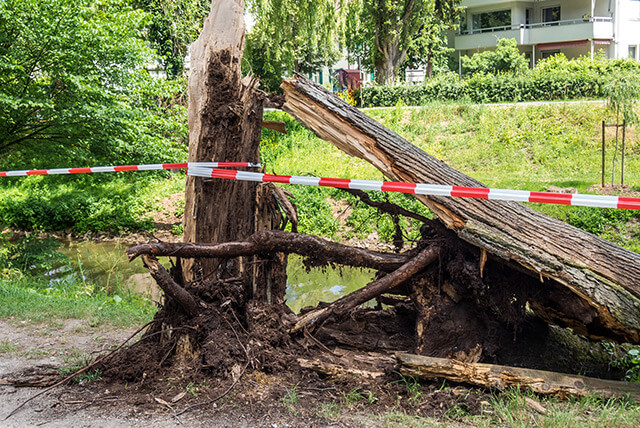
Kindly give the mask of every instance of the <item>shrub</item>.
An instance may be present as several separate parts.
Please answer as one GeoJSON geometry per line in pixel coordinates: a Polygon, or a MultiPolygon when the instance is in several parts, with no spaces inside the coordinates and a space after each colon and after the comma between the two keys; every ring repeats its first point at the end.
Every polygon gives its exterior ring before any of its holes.
{"type": "Polygon", "coordinates": [[[517,72],[509,72],[499,71],[493,74],[486,72],[487,68],[475,67],[476,72],[461,78],[455,73],[443,74],[426,81],[423,85],[411,86],[368,86],[361,91],[362,105],[366,107],[386,107],[393,106],[402,98],[407,105],[423,105],[432,101],[460,101],[467,100],[477,103],[558,100],[592,98],[605,98],[606,90],[614,79],[621,74],[640,73],[640,63],[630,60],[608,60],[597,58],[593,60],[584,57],[568,60],[562,53],[539,62],[534,70],[523,70],[519,67],[514,66],[517,72]]]}

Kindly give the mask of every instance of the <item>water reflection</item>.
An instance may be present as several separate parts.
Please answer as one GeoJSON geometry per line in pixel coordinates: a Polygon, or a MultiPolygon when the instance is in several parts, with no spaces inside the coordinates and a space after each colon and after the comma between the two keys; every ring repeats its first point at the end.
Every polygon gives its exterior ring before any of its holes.
{"type": "Polygon", "coordinates": [[[316,306],[319,302],[331,302],[355,290],[364,286],[373,279],[376,271],[369,269],[363,269],[347,267],[335,267],[314,268],[309,271],[305,268],[302,262],[302,257],[295,255],[290,255],[288,260],[287,277],[287,288],[286,297],[289,307],[297,314],[303,306],[316,306]]]}
{"type": "MultiPolygon", "coordinates": [[[[158,301],[159,295],[156,284],[139,260],[129,263],[125,253],[130,244],[122,242],[64,241],[60,251],[68,257],[71,264],[59,267],[47,273],[53,286],[60,281],[84,281],[110,291],[120,288],[124,288],[158,301]]],[[[329,266],[321,268],[314,268],[308,271],[304,266],[302,256],[290,255],[288,260],[286,301],[291,308],[297,314],[303,306],[315,306],[321,301],[330,302],[367,284],[374,277],[375,271],[368,269],[329,266]]],[[[166,259],[162,258],[161,263],[167,264],[166,259]]]]}

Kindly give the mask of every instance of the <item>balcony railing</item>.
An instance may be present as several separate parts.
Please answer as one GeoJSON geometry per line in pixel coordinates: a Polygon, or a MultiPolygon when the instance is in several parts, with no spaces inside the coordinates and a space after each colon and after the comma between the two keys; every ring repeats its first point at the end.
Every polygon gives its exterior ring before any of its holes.
{"type": "Polygon", "coordinates": [[[503,26],[486,28],[466,30],[461,29],[458,31],[458,35],[478,34],[496,32],[538,28],[550,26],[574,25],[574,24],[602,22],[612,22],[613,18],[611,17],[589,17],[587,18],[583,18],[545,22],[529,24],[522,24],[503,26]]]}

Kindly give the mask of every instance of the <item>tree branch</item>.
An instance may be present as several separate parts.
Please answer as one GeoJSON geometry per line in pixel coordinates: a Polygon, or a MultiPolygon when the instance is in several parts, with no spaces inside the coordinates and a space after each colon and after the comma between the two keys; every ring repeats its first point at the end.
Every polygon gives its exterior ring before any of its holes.
{"type": "Polygon", "coordinates": [[[194,297],[188,292],[174,281],[166,270],[158,261],[155,257],[146,254],[142,256],[142,258],[145,265],[154,279],[167,296],[176,301],[189,316],[194,317],[201,311],[194,297]]]}
{"type": "Polygon", "coordinates": [[[311,258],[315,264],[336,263],[357,267],[366,267],[389,272],[394,270],[406,263],[410,257],[409,253],[393,254],[367,250],[344,245],[310,235],[271,230],[258,232],[251,236],[245,241],[214,244],[170,243],[161,242],[137,245],[126,250],[130,261],[141,255],[146,254],[157,256],[172,256],[184,258],[229,258],[277,252],[294,253],[311,258]]]}
{"type": "Polygon", "coordinates": [[[341,189],[344,191],[359,198],[362,202],[383,212],[394,215],[400,215],[418,220],[425,223],[430,221],[429,219],[423,216],[405,209],[393,203],[385,202],[373,201],[366,192],[356,189],[341,189]]]}
{"type": "Polygon", "coordinates": [[[291,333],[319,324],[330,316],[334,314],[339,317],[344,316],[350,310],[378,296],[403,283],[439,258],[441,252],[441,248],[437,246],[432,246],[424,249],[415,257],[393,272],[380,279],[373,281],[366,286],[351,293],[337,300],[325,307],[313,310],[303,315],[289,331],[291,333]]]}

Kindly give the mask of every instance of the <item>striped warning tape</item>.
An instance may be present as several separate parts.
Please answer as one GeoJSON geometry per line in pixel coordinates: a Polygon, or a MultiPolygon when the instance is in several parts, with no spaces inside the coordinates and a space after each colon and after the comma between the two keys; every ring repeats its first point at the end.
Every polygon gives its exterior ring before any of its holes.
{"type": "Polygon", "coordinates": [[[570,194],[516,190],[467,187],[433,184],[398,182],[349,179],[317,177],[277,175],[194,166],[189,168],[187,173],[191,176],[219,178],[245,181],[268,182],[365,190],[374,190],[436,196],[443,196],[512,201],[581,206],[640,210],[640,198],[578,194],[570,194]]]}
{"type": "Polygon", "coordinates": [[[156,164],[130,165],[75,168],[42,169],[32,170],[0,171],[0,177],[20,176],[70,174],[85,173],[117,172],[122,171],[143,171],[156,170],[183,169],[193,167],[199,167],[220,168],[227,167],[231,168],[246,167],[260,167],[260,163],[244,162],[194,162],[190,163],[178,163],[156,164]]]}

